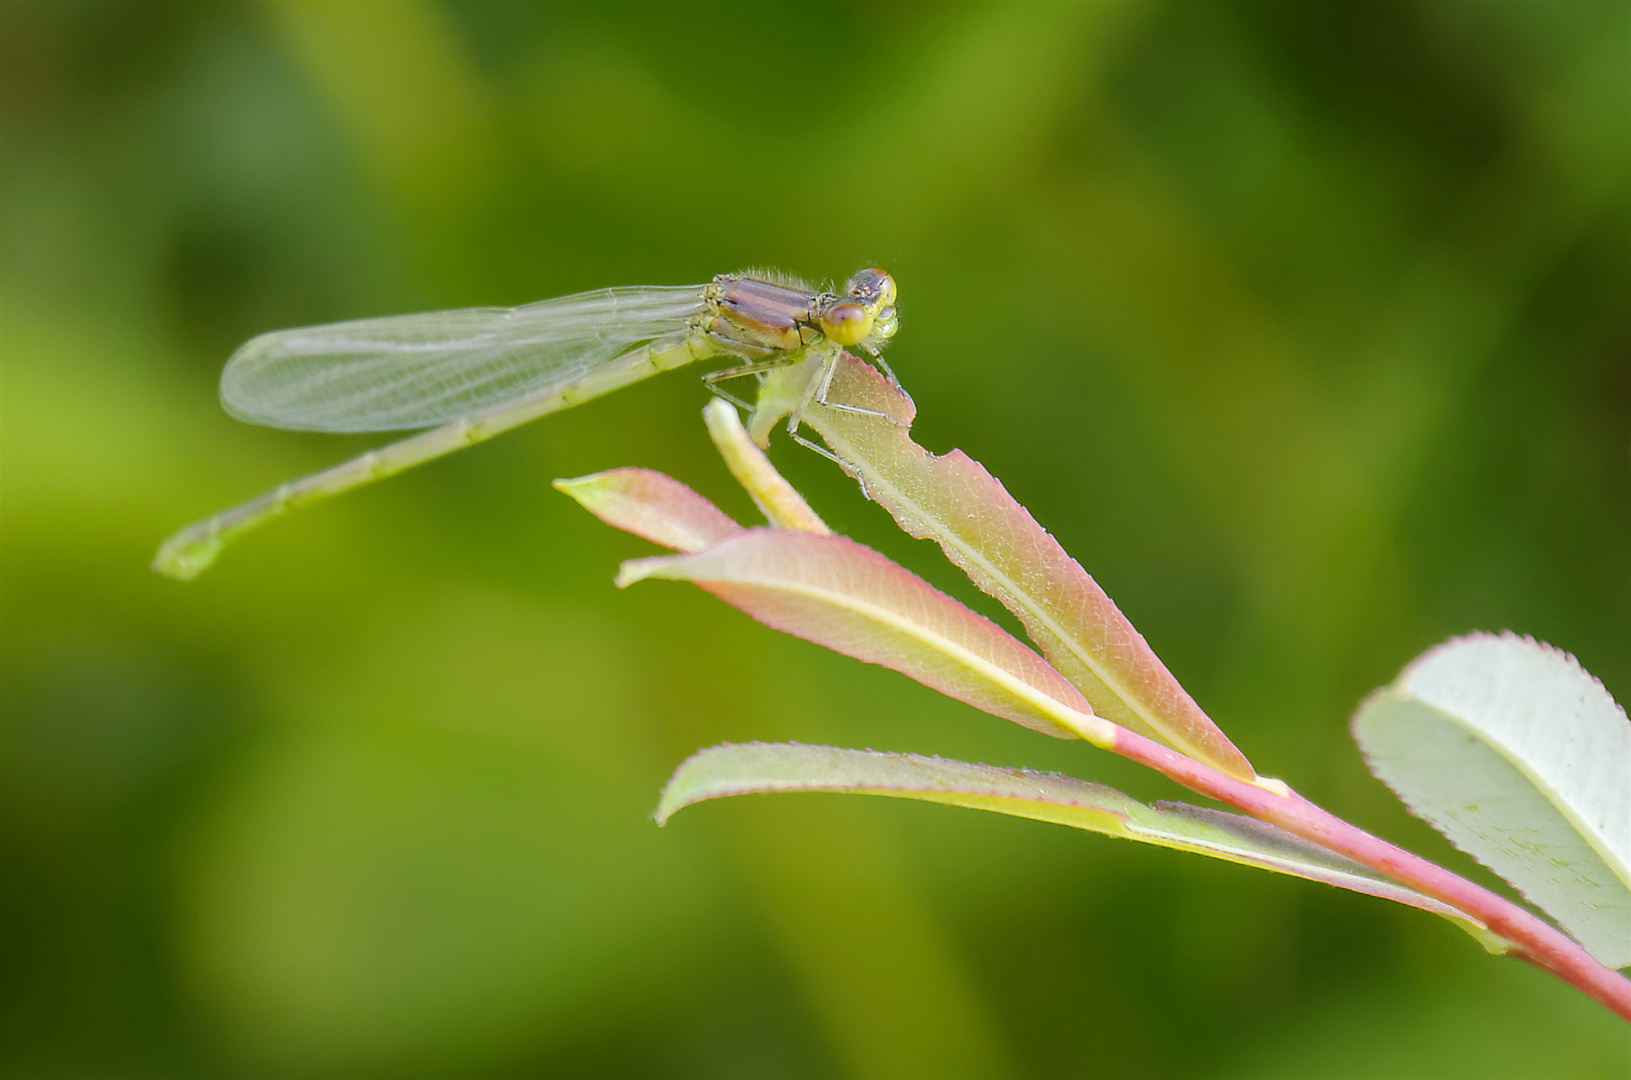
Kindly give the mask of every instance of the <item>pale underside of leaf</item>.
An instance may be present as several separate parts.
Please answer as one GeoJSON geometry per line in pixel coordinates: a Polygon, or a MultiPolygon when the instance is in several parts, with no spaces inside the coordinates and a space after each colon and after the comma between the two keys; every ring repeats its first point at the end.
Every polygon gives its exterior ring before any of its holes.
{"type": "Polygon", "coordinates": [[[871,794],[943,803],[1045,821],[1208,856],[1312,880],[1414,906],[1452,920],[1494,952],[1504,945],[1475,921],[1440,902],[1390,881],[1368,868],[1267,823],[1236,814],[1182,804],[1160,803],[1152,807],[1106,786],[1058,774],[961,762],[925,756],[805,745],[756,743],[718,746],[697,753],[678,768],[664,791],[654,817],[662,824],[683,807],[709,799],[752,793],[819,791],[871,794]]]}
{"type": "MultiPolygon", "coordinates": [[[[802,418],[862,480],[869,495],[888,510],[911,536],[934,539],[977,586],[1010,608],[1049,661],[1084,693],[1099,715],[1147,735],[1238,778],[1249,780],[1255,775],[1248,761],[1196,704],[1100,587],[985,469],[958,450],[936,458],[911,440],[907,429],[915,410],[907,397],[873,368],[845,353],[836,367],[826,400],[872,410],[872,415],[809,403],[802,418]]],[[[752,427],[758,434],[800,399],[809,374],[791,369],[768,377],[752,427]]]]}
{"type": "Polygon", "coordinates": [[[1081,693],[1037,654],[997,626],[874,551],[844,537],[763,528],[725,539],[697,553],[626,562],[618,580],[621,585],[652,577],[692,581],[764,623],[864,661],[889,667],[970,705],[1057,737],[1105,740],[1115,730],[1096,717],[1081,693]]]}
{"type": "Polygon", "coordinates": [[[1414,661],[1395,684],[1368,698],[1354,718],[1353,731],[1372,770],[1416,813],[1558,920],[1600,962],[1617,968],[1631,964],[1631,878],[1625,849],[1631,838],[1631,725],[1607,692],[1565,653],[1507,633],[1455,639],[1414,661]]]}

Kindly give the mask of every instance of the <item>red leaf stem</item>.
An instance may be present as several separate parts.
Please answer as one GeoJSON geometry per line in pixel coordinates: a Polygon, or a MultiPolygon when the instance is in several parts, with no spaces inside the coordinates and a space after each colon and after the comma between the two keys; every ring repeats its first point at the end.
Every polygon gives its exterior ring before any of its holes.
{"type": "Polygon", "coordinates": [[[1329,813],[1291,790],[1283,796],[1259,784],[1241,782],[1138,733],[1117,728],[1112,751],[1152,768],[1192,791],[1212,797],[1381,872],[1397,881],[1444,902],[1484,923],[1491,931],[1519,945],[1510,954],[1545,970],[1594,998],[1627,1020],[1631,1020],[1631,980],[1597,962],[1585,949],[1551,925],[1512,902],[1429,861],[1397,847],[1329,813]]]}

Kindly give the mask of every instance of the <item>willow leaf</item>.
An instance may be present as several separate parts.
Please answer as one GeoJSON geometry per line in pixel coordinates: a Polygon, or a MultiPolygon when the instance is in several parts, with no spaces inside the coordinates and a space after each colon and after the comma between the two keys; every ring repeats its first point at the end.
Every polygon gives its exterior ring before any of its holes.
{"type": "MultiPolygon", "coordinates": [[[[868,364],[844,353],[827,388],[827,400],[846,403],[842,409],[807,400],[801,417],[908,534],[935,540],[976,585],[1011,610],[1052,665],[1082,691],[1098,715],[1146,735],[1237,778],[1251,781],[1255,775],[1250,763],[1195,702],[1099,585],[984,467],[958,450],[936,457],[911,440],[908,429],[916,408],[903,392],[868,364]]],[[[751,426],[756,437],[810,394],[808,366],[773,372],[767,379],[751,426]]]]}
{"type": "Polygon", "coordinates": [[[720,541],[699,552],[625,562],[617,582],[622,586],[651,577],[693,582],[765,624],[867,662],[889,667],[959,700],[1055,737],[1105,739],[1115,729],[1096,717],[1080,692],[1033,651],[999,627],[874,551],[845,537],[776,529],[755,529],[720,541]]]}
{"type": "Polygon", "coordinates": [[[970,763],[918,755],[791,744],[752,744],[712,746],[682,763],[663,792],[654,817],[663,825],[678,809],[706,800],[741,794],[798,791],[850,792],[930,801],[1045,821],[1253,866],[1407,904],[1450,919],[1494,952],[1505,945],[1473,920],[1442,903],[1389,880],[1371,869],[1269,824],[1237,814],[1176,803],[1145,804],[1107,786],[1059,774],[970,763]]]}

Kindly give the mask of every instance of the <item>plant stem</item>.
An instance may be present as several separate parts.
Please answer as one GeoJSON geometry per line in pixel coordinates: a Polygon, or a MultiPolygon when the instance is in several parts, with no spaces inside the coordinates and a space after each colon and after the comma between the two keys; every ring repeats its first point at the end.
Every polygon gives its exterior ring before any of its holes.
{"type": "Polygon", "coordinates": [[[1580,945],[1549,924],[1514,903],[1443,868],[1355,827],[1288,789],[1283,795],[1264,785],[1239,781],[1135,732],[1120,727],[1109,749],[1166,775],[1188,789],[1219,800],[1366,865],[1483,922],[1491,931],[1516,945],[1509,953],[1550,973],[1591,996],[1627,1020],[1631,1020],[1631,980],[1597,962],[1580,945]]]}

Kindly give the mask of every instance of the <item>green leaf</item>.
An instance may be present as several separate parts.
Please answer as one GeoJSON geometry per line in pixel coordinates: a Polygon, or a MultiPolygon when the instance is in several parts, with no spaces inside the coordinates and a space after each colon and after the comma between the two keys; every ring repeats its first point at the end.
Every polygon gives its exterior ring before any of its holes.
{"type": "Polygon", "coordinates": [[[1631,723],[1606,690],[1566,652],[1506,632],[1455,638],[1414,660],[1394,683],[1369,697],[1354,717],[1353,730],[1371,768],[1410,808],[1456,844],[1502,876],[1549,914],[1607,967],[1631,965],[1631,723]]]}
{"type": "MultiPolygon", "coordinates": [[[[1014,613],[1051,664],[1082,691],[1098,715],[1146,735],[1237,778],[1250,781],[1256,775],[1248,760],[1204,713],[1097,583],[980,464],[959,451],[934,456],[911,440],[908,429],[916,409],[901,390],[866,363],[844,353],[837,366],[826,397],[850,407],[841,410],[810,401],[801,416],[910,536],[934,539],[975,584],[1014,613]]],[[[756,437],[804,398],[814,369],[808,365],[772,372],[766,379],[751,427],[756,437]]]]}
{"type": "Polygon", "coordinates": [[[996,625],[877,553],[845,537],[776,529],[758,529],[729,537],[697,553],[625,562],[618,579],[620,587],[649,577],[692,581],[765,624],[867,662],[883,665],[983,710],[1060,738],[1108,739],[1115,729],[1095,716],[1077,689],[1029,648],[996,625]]]}
{"type": "Polygon", "coordinates": [[[1505,946],[1475,921],[1441,902],[1394,883],[1371,869],[1269,824],[1241,815],[1178,803],[1143,804],[1109,787],[1059,774],[968,763],[926,756],[792,744],[752,744],[709,747],[681,763],[663,793],[654,817],[662,825],[679,809],[700,801],[740,794],[797,791],[834,791],[911,798],[1047,821],[1262,868],[1404,903],[1449,918],[1497,953],[1505,946]]]}

